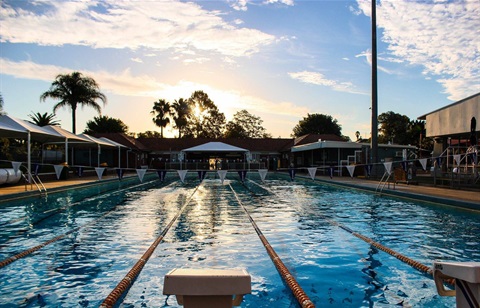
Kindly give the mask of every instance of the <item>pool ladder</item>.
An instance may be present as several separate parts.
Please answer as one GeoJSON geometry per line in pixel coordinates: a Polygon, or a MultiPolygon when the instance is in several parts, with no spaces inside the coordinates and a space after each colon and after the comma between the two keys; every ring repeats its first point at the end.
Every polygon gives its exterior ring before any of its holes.
{"type": "MultiPolygon", "coordinates": [[[[389,181],[392,175],[392,172],[388,173],[389,172],[385,172],[379,182],[376,188],[375,192],[381,195],[383,190],[387,184],[388,182],[388,188],[390,188],[390,183],[389,181]]],[[[395,181],[393,184],[395,190],[395,181]]]]}
{"type": "Polygon", "coordinates": [[[31,187],[30,189],[32,190],[32,186],[34,183],[39,192],[41,197],[46,197],[47,195],[47,190],[43,183],[40,179],[38,175],[39,174],[32,174],[25,166],[24,169],[25,173],[22,173],[22,177],[24,178],[25,182],[25,191],[27,191],[27,187],[28,183],[29,183],[31,187]],[[30,181],[29,179],[31,179],[31,183],[30,181]]]}

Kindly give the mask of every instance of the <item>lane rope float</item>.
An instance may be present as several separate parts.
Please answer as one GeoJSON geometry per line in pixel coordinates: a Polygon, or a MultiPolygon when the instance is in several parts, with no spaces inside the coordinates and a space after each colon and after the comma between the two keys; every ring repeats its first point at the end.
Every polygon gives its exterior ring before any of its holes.
{"type": "Polygon", "coordinates": [[[237,201],[245,212],[265,248],[281,277],[290,289],[301,307],[306,308],[311,308],[315,307],[315,306],[293,276],[289,271],[261,231],[245,207],[239,198],[233,187],[229,183],[229,186],[233,193],[237,201]]]}
{"type": "Polygon", "coordinates": [[[156,248],[161,242],[166,234],[191,201],[195,193],[202,184],[202,181],[194,190],[185,203],[182,207],[160,234],[157,238],[145,252],[142,256],[126,275],[117,285],[105,299],[99,307],[106,308],[110,308],[115,306],[118,301],[132,285],[155,250],[156,248]]]}
{"type": "MultiPolygon", "coordinates": [[[[75,232],[79,230],[87,227],[95,223],[99,220],[104,218],[114,212],[117,205],[111,210],[97,218],[85,224],[70,230],[66,232],[40,244],[31,248],[25,250],[1,261],[0,262],[0,269],[14,262],[15,261],[25,257],[39,250],[48,245],[58,241],[75,232]]],[[[81,202],[77,202],[67,207],[63,207],[64,210],[75,205],[77,205],[81,202]]],[[[127,188],[119,190],[125,190],[127,188]]],[[[140,185],[136,185],[136,187],[140,185]]],[[[118,192],[113,192],[116,193],[118,192]]]]}

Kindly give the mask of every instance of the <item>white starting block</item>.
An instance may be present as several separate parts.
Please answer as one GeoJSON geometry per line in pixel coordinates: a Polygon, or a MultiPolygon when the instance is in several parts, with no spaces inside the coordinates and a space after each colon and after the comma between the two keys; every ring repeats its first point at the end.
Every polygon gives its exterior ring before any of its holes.
{"type": "Polygon", "coordinates": [[[207,269],[174,269],[165,276],[163,292],[164,295],[175,295],[178,303],[186,308],[198,308],[209,307],[227,308],[240,305],[243,299],[243,295],[251,293],[251,276],[244,270],[229,270],[207,269]]]}
{"type": "Polygon", "coordinates": [[[480,307],[480,262],[434,262],[433,265],[434,270],[433,274],[437,290],[440,296],[456,296],[456,303],[457,307],[480,307]],[[446,290],[443,283],[444,279],[455,279],[455,290],[446,290]]]}

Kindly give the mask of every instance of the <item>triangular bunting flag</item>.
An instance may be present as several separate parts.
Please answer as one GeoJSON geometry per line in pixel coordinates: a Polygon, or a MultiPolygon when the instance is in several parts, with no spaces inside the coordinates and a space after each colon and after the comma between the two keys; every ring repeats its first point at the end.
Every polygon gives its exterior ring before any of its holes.
{"type": "Polygon", "coordinates": [[[188,171],[189,170],[177,170],[177,172],[179,176],[182,183],[184,183],[185,177],[188,171]]]}
{"type": "Polygon", "coordinates": [[[17,173],[22,163],[23,162],[14,162],[12,161],[11,163],[15,173],[15,176],[17,176],[17,173]]]}
{"type": "Polygon", "coordinates": [[[333,167],[329,167],[329,175],[332,180],[334,173],[334,168],[333,167]]]}
{"type": "Polygon", "coordinates": [[[428,170],[427,169],[427,158],[421,158],[423,159],[419,159],[419,161],[421,164],[424,171],[428,170]]]}
{"type": "Polygon", "coordinates": [[[54,165],[55,172],[56,174],[57,180],[60,179],[61,173],[64,167],[63,165],[54,165]]]}
{"type": "Polygon", "coordinates": [[[266,176],[268,172],[268,169],[259,169],[258,172],[260,176],[261,180],[261,181],[265,181],[266,176]]]}
{"type": "Polygon", "coordinates": [[[353,178],[355,167],[355,165],[347,165],[346,167],[351,177],[353,178]]]}
{"type": "Polygon", "coordinates": [[[148,169],[136,169],[137,175],[141,183],[142,181],[143,183],[143,180],[144,176],[148,169]]]}
{"type": "Polygon", "coordinates": [[[295,179],[295,175],[296,171],[295,169],[289,169],[288,172],[292,181],[295,179]]]}
{"type": "Polygon", "coordinates": [[[100,181],[102,179],[103,173],[105,169],[104,167],[96,167],[95,170],[100,181]]]}
{"type": "Polygon", "coordinates": [[[316,167],[310,167],[312,168],[307,168],[309,174],[312,180],[316,179],[315,178],[316,173],[317,169],[316,167]]]}
{"type": "Polygon", "coordinates": [[[33,168],[33,175],[37,176],[39,174],[40,166],[39,164],[34,164],[32,170],[33,168]]]}
{"type": "Polygon", "coordinates": [[[77,169],[77,173],[79,177],[82,177],[83,175],[83,167],[78,167],[77,169]]]}
{"type": "Polygon", "coordinates": [[[238,171],[238,173],[242,182],[244,182],[244,179],[245,181],[247,171],[245,170],[241,170],[243,171],[238,171]]]}
{"type": "Polygon", "coordinates": [[[369,165],[365,165],[364,169],[365,168],[366,175],[369,177],[371,174],[372,166],[370,163],[369,165]]]}
{"type": "Polygon", "coordinates": [[[167,171],[165,170],[157,170],[157,173],[161,182],[163,182],[165,180],[166,174],[167,171]]]}
{"type": "Polygon", "coordinates": [[[123,178],[124,170],[120,168],[116,168],[117,175],[119,179],[122,179],[123,178]]]}
{"type": "Polygon", "coordinates": [[[203,170],[204,171],[198,171],[197,174],[198,172],[198,177],[200,181],[203,181],[206,175],[207,171],[203,170]]]}
{"type": "Polygon", "coordinates": [[[390,175],[392,170],[392,162],[386,162],[382,163],[384,164],[386,172],[390,175]]]}
{"type": "Polygon", "coordinates": [[[461,159],[461,155],[459,154],[455,155],[453,155],[455,161],[458,167],[460,165],[461,159]]]}
{"type": "Polygon", "coordinates": [[[228,170],[218,170],[217,173],[218,174],[222,184],[223,184],[226,177],[227,171],[228,170]]]}

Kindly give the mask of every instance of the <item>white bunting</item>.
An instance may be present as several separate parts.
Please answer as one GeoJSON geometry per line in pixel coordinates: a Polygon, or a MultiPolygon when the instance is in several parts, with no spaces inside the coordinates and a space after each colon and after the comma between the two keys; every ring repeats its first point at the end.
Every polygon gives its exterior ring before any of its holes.
{"type": "Polygon", "coordinates": [[[384,164],[386,171],[389,175],[391,174],[392,164],[392,162],[384,162],[384,164]]]}
{"type": "Polygon", "coordinates": [[[317,169],[316,167],[310,167],[312,168],[307,168],[309,174],[312,180],[316,179],[315,178],[316,173],[317,169]]]}
{"type": "Polygon", "coordinates": [[[353,178],[355,167],[355,165],[347,165],[346,167],[351,177],[353,178]]]}
{"type": "Polygon", "coordinates": [[[141,183],[142,181],[143,183],[143,180],[144,176],[147,171],[147,169],[136,169],[137,175],[141,183]]]}
{"type": "Polygon", "coordinates": [[[180,179],[182,182],[183,183],[184,183],[185,177],[188,171],[189,170],[177,170],[178,176],[179,174],[180,179]]]}
{"type": "Polygon", "coordinates": [[[20,162],[14,162],[12,161],[11,163],[15,173],[15,176],[17,176],[17,173],[22,163],[20,162]]]}
{"type": "Polygon", "coordinates": [[[424,171],[428,170],[427,169],[427,158],[421,158],[423,159],[419,159],[419,161],[421,164],[424,171]]]}
{"type": "Polygon", "coordinates": [[[460,165],[461,159],[461,155],[459,154],[455,155],[453,155],[455,162],[456,160],[457,166],[460,165]]]}
{"type": "Polygon", "coordinates": [[[64,167],[63,165],[54,165],[55,172],[56,174],[57,180],[60,179],[61,173],[64,167]]]}
{"type": "Polygon", "coordinates": [[[262,181],[264,181],[268,172],[268,169],[259,169],[258,172],[262,181]]]}
{"type": "Polygon", "coordinates": [[[228,170],[218,170],[217,173],[218,174],[222,184],[223,184],[226,177],[227,171],[228,170]]]}
{"type": "Polygon", "coordinates": [[[102,179],[103,173],[105,169],[106,168],[100,167],[96,167],[95,170],[100,181],[102,179]]]}

